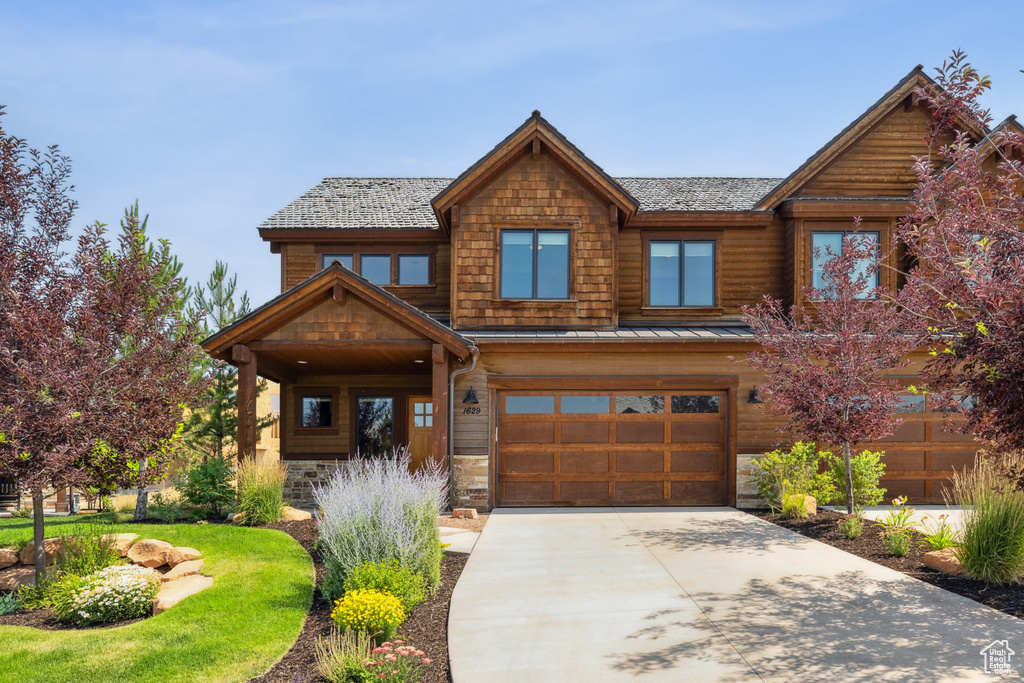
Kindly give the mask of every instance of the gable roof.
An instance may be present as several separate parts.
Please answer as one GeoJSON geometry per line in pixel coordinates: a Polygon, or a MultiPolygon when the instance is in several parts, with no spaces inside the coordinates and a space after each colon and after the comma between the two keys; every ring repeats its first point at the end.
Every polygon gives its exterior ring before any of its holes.
{"type": "Polygon", "coordinates": [[[918,65],[862,114],[810,157],[798,168],[762,198],[754,208],[760,210],[770,210],[794,193],[801,186],[838,157],[867,131],[882,119],[900,102],[912,94],[915,88],[936,83],[924,73],[922,65],[918,65]]]}
{"type": "Polygon", "coordinates": [[[527,120],[483,157],[467,169],[433,199],[432,204],[439,223],[446,232],[450,229],[450,209],[455,205],[476,193],[498,173],[530,149],[536,154],[542,148],[563,165],[602,199],[616,205],[624,221],[637,212],[639,203],[619,184],[577,148],[563,135],[541,116],[535,109],[527,120]]]}
{"type": "Polygon", "coordinates": [[[462,360],[469,356],[472,343],[448,327],[336,262],[202,341],[201,345],[209,355],[222,360],[229,360],[232,346],[259,339],[330,297],[337,295],[339,289],[353,296],[411,330],[442,345],[462,360]]]}

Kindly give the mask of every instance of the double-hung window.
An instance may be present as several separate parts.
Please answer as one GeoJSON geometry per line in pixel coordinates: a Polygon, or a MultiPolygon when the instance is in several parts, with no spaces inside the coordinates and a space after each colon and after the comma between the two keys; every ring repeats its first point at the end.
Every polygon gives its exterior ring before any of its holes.
{"type": "Polygon", "coordinates": [[[511,229],[501,231],[500,270],[500,297],[504,299],[569,299],[570,250],[569,245],[570,230],[515,230],[511,229]]]}
{"type": "MultiPolygon", "coordinates": [[[[824,271],[824,265],[831,256],[843,254],[844,238],[864,240],[867,244],[873,246],[874,257],[858,259],[855,268],[854,279],[870,272],[873,267],[874,272],[867,277],[866,290],[875,289],[879,284],[879,272],[875,266],[878,258],[879,232],[828,231],[828,232],[812,232],[812,287],[819,290],[826,290],[828,286],[824,271]]],[[[861,296],[866,297],[869,292],[865,291],[861,296]]]]}
{"type": "Polygon", "coordinates": [[[649,245],[648,284],[648,305],[652,307],[711,307],[715,305],[715,242],[711,240],[650,240],[649,245]]]}

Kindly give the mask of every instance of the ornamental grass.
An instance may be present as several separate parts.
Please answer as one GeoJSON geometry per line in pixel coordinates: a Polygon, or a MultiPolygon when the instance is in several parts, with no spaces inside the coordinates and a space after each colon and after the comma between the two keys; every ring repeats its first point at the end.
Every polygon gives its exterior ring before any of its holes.
{"type": "Polygon", "coordinates": [[[247,524],[262,524],[281,521],[284,502],[284,487],[287,473],[283,465],[279,462],[267,459],[241,458],[236,469],[236,475],[238,499],[238,511],[244,513],[247,524]]]}

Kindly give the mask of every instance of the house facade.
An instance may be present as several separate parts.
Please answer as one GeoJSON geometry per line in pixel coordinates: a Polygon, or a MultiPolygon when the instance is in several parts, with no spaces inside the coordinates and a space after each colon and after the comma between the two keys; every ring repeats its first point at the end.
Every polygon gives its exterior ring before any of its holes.
{"type": "MultiPolygon", "coordinates": [[[[787,178],[612,178],[536,112],[474,165],[453,178],[328,178],[261,224],[259,234],[281,258],[281,295],[203,342],[208,354],[239,366],[239,453],[255,452],[255,385],[260,375],[280,384],[280,454],[288,469],[292,504],[311,505],[311,484],[331,474],[339,461],[408,445],[414,461],[436,458],[451,470],[455,506],[638,505],[755,505],[748,476],[751,458],[790,441],[758,407],[761,376],[741,360],[755,345],[740,310],[767,294],[793,304],[815,277],[814,246],[838,246],[858,215],[885,255],[914,184],[913,156],[924,154],[929,112],[914,101],[913,89],[931,81],[917,68],[787,178]]],[[[884,487],[917,503],[941,502],[943,485],[954,470],[972,464],[977,444],[954,431],[924,396],[907,396],[903,425],[885,441],[862,446],[886,451],[884,487]]],[[[881,268],[881,285],[897,288],[895,269],[881,268]]],[[[902,371],[913,384],[914,367],[902,371]]]]}

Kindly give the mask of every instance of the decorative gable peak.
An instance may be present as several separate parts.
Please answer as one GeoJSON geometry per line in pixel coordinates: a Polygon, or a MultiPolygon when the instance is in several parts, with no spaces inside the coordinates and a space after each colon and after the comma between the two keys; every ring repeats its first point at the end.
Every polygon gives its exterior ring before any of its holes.
{"type": "Polygon", "coordinates": [[[458,222],[457,207],[482,189],[500,173],[521,157],[528,154],[539,160],[542,152],[548,154],[563,166],[591,191],[616,210],[620,227],[636,213],[640,203],[615,180],[577,148],[541,115],[539,110],[534,110],[526,121],[483,157],[466,170],[434,198],[431,203],[440,225],[449,234],[453,224],[458,222]]]}

